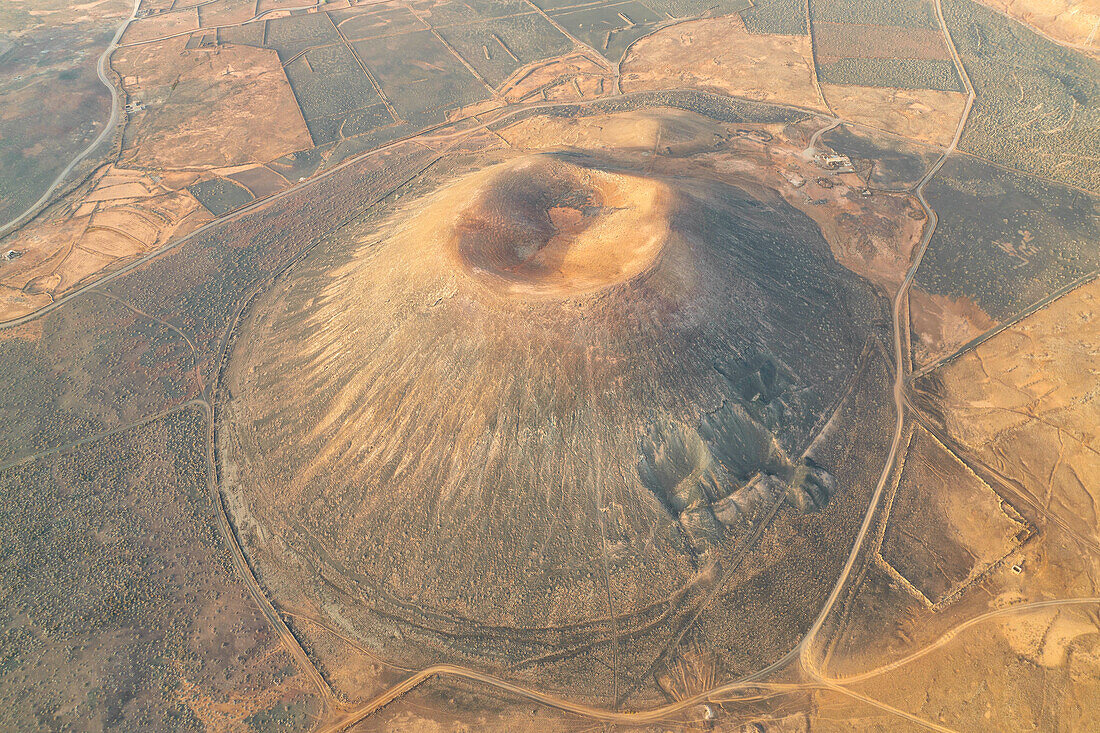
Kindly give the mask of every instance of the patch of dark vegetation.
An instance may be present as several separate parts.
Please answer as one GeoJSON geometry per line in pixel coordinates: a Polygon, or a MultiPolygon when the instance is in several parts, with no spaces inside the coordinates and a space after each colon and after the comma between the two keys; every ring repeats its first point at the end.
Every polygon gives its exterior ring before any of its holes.
{"type": "Polygon", "coordinates": [[[819,79],[825,83],[912,89],[928,89],[961,92],[963,87],[952,61],[917,59],[842,58],[819,65],[819,79]]]}
{"type": "Polygon", "coordinates": [[[613,62],[619,62],[629,45],[639,38],[651,32],[662,18],[652,10],[638,2],[627,2],[622,4],[589,6],[578,9],[571,8],[550,11],[550,15],[575,37],[584,42],[613,62]]]}
{"type": "Polygon", "coordinates": [[[1095,191],[1100,191],[1100,166],[1096,166],[1096,151],[1100,149],[1100,77],[1096,60],[1046,40],[1024,26],[970,0],[945,0],[942,8],[956,46],[976,92],[976,98],[960,143],[960,148],[1005,165],[1095,191]]]}
{"type": "Polygon", "coordinates": [[[1100,267],[1100,201],[1094,196],[1030,177],[1007,172],[971,158],[952,157],[928,186],[927,199],[939,216],[939,224],[918,273],[917,283],[930,293],[972,299],[995,320],[1002,321],[1100,267]]]}
{"type": "MultiPolygon", "coordinates": [[[[287,657],[278,650],[278,640],[239,584],[228,552],[219,538],[207,484],[204,417],[200,410],[190,408],[77,449],[0,472],[0,523],[4,550],[0,562],[0,726],[12,730],[27,729],[30,721],[49,720],[57,729],[164,730],[202,730],[193,708],[201,711],[206,699],[225,705],[228,713],[239,700],[282,686],[287,657]]],[[[282,705],[286,691],[274,695],[282,705]]]]}
{"type": "Polygon", "coordinates": [[[0,460],[19,458],[101,433],[184,401],[197,390],[192,376],[195,361],[185,340],[169,328],[136,313],[117,302],[94,293],[42,317],[37,337],[13,335],[0,341],[0,423],[0,460]]]}
{"type": "Polygon", "coordinates": [[[933,0],[890,0],[886,2],[879,0],[811,0],[812,20],[838,23],[869,24],[921,28],[939,29],[933,0]]]}
{"type": "Polygon", "coordinates": [[[541,15],[533,13],[511,17],[494,19],[485,23],[447,27],[439,32],[492,86],[497,86],[521,66],[544,59],[558,56],[570,50],[574,44],[570,40],[541,15]]]}
{"type": "Polygon", "coordinates": [[[484,99],[490,95],[490,90],[467,69],[431,31],[425,30],[396,36],[355,43],[354,47],[359,56],[376,77],[384,92],[403,121],[409,121],[421,126],[443,121],[446,111],[465,106],[484,99]]]}
{"type": "Polygon", "coordinates": [[[762,0],[750,8],[741,12],[741,16],[748,31],[755,34],[804,35],[808,34],[807,21],[807,0],[762,0]]]}
{"type": "Polygon", "coordinates": [[[599,100],[586,104],[566,105],[545,109],[530,109],[510,116],[492,128],[499,129],[536,115],[546,115],[564,117],[580,117],[663,107],[693,112],[727,124],[753,123],[766,124],[774,123],[793,124],[810,118],[809,113],[763,103],[749,102],[707,92],[686,90],[636,92],[611,99],[599,100]]]}
{"type": "Polygon", "coordinates": [[[251,202],[254,198],[250,191],[235,182],[225,178],[213,178],[193,184],[187,188],[195,198],[215,216],[220,216],[239,208],[251,202]]]}
{"type": "Polygon", "coordinates": [[[323,155],[321,149],[313,148],[308,150],[295,152],[271,162],[269,166],[285,177],[289,181],[293,183],[303,178],[307,178],[317,171],[323,163],[323,155]]]}

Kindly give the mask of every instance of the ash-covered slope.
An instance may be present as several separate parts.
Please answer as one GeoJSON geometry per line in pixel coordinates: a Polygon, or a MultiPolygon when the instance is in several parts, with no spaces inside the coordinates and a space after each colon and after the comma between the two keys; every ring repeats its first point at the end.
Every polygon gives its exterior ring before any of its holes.
{"type": "Polygon", "coordinates": [[[366,242],[351,243],[341,266],[307,261],[257,304],[253,324],[235,348],[229,385],[235,399],[227,424],[239,452],[239,476],[259,537],[324,582],[329,590],[425,628],[445,630],[469,653],[491,655],[503,638],[553,648],[549,626],[573,639],[607,624],[610,599],[622,629],[680,591],[712,554],[745,534],[757,516],[783,497],[809,511],[844,487],[801,455],[814,430],[850,377],[881,305],[862,280],[836,264],[813,222],[770,192],[697,179],[687,182],[577,155],[526,156],[482,169],[404,206],[366,242]]]}

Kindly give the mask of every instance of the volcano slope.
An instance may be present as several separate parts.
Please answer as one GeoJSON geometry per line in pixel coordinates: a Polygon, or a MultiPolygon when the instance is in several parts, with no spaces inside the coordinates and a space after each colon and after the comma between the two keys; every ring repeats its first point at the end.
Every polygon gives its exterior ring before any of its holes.
{"type": "MultiPolygon", "coordinates": [[[[263,581],[281,605],[405,670],[443,661],[474,666],[611,706],[635,692],[658,698],[662,668],[684,647],[719,655],[717,676],[748,673],[786,654],[812,620],[831,584],[822,554],[842,563],[852,537],[829,523],[857,525],[862,506],[840,515],[850,487],[828,457],[807,449],[852,386],[883,396],[868,413],[889,416],[885,369],[859,370],[885,305],[866,282],[836,263],[815,223],[762,185],[651,170],[628,155],[546,152],[478,158],[397,206],[385,221],[319,248],[256,300],[234,346],[224,379],[229,395],[219,426],[226,490],[242,537],[263,581]],[[776,514],[803,518],[786,521],[784,546],[755,552],[776,514]],[[767,575],[780,560],[788,570],[781,579],[767,575]]],[[[842,442],[859,442],[881,419],[846,421],[842,442]]]]}

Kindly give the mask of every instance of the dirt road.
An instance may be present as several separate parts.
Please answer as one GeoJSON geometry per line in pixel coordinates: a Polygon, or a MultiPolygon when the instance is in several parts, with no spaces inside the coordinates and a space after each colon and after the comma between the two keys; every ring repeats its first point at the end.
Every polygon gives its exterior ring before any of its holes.
{"type": "Polygon", "coordinates": [[[96,70],[100,81],[111,93],[111,113],[109,119],[93,142],[73,158],[54,180],[40,198],[20,215],[0,226],[0,238],[16,229],[35,215],[47,204],[52,196],[77,166],[99,148],[109,137],[113,136],[119,120],[121,103],[120,92],[109,75],[109,60],[114,51],[119,45],[119,41],[131,22],[136,19],[141,0],[134,0],[131,13],[118,28],[113,38],[98,60],[96,70]]]}

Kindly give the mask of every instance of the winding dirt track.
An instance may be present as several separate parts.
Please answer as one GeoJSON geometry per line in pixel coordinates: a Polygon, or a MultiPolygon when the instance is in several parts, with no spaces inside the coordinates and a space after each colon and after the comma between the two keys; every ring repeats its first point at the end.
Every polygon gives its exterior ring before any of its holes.
{"type": "Polygon", "coordinates": [[[942,12],[941,0],[934,0],[937,18],[957,70],[967,89],[968,98],[951,143],[919,181],[913,190],[927,217],[925,231],[915,251],[909,268],[893,300],[893,318],[895,373],[893,392],[896,417],[894,434],[890,450],[878,483],[870,501],[864,520],[848,559],[830,595],[813,625],[802,640],[800,657],[803,668],[815,679],[825,681],[814,658],[814,642],[841,593],[855,565],[873,521],[884,490],[894,469],[904,434],[907,374],[911,370],[907,350],[909,340],[908,293],[938,223],[938,216],[924,197],[924,188],[940,169],[957,146],[969,116],[975,97],[974,89],[958,55],[942,12]]]}
{"type": "Polygon", "coordinates": [[[96,69],[99,79],[111,94],[111,113],[109,119],[97,137],[84,150],[77,154],[58,175],[38,200],[18,216],[0,226],[0,237],[4,236],[20,226],[34,216],[49,200],[77,165],[99,148],[109,136],[113,135],[118,124],[120,113],[120,92],[108,74],[109,60],[115,49],[119,47],[119,40],[132,22],[136,19],[141,0],[134,0],[131,13],[118,28],[110,43],[98,59],[96,69]]]}

